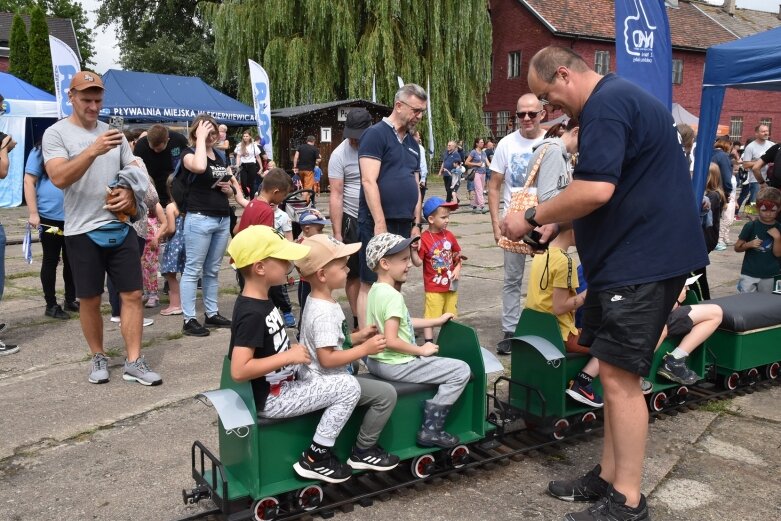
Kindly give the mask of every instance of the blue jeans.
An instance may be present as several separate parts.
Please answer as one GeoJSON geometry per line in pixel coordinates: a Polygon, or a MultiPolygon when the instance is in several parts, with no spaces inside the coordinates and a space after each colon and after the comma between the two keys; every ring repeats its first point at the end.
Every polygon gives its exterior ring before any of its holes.
{"type": "Polygon", "coordinates": [[[0,299],[1,301],[4,293],[5,277],[5,258],[6,240],[6,236],[4,228],[2,224],[0,224],[0,299]]]}
{"type": "Polygon", "coordinates": [[[195,308],[198,277],[202,277],[202,289],[204,305],[206,316],[212,316],[218,313],[218,276],[222,260],[230,237],[229,228],[230,217],[218,217],[208,216],[196,213],[188,213],[185,218],[184,227],[186,262],[180,285],[180,294],[182,303],[183,317],[185,322],[195,317],[196,312],[195,308]]]}

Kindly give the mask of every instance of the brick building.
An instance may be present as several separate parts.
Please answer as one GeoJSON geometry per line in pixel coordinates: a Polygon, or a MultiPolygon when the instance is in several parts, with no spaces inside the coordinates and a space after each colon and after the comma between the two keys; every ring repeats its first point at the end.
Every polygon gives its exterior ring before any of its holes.
{"type": "MultiPolygon", "coordinates": [[[[577,52],[600,73],[615,72],[615,23],[614,0],[490,0],[490,10],[493,32],[491,85],[484,106],[483,121],[496,137],[502,137],[507,133],[508,123],[513,124],[516,101],[521,94],[528,92],[527,77],[529,61],[537,50],[551,44],[570,47],[577,52]]],[[[781,26],[781,14],[735,8],[735,0],[726,0],[724,6],[714,6],[698,0],[667,0],[673,52],[673,101],[695,115],[699,116],[702,78],[706,51],[708,47],[781,26]]],[[[745,90],[727,89],[719,124],[729,127],[731,137],[744,141],[754,135],[753,128],[761,122],[771,126],[771,139],[781,140],[781,93],[745,90]]],[[[551,119],[562,114],[547,115],[551,119]]]]}

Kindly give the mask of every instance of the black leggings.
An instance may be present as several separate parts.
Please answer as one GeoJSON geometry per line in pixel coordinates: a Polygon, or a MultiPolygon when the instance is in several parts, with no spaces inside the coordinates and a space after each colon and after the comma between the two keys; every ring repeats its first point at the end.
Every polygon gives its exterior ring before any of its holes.
{"type": "Polygon", "coordinates": [[[241,163],[240,168],[241,168],[240,183],[245,194],[250,198],[254,197],[255,193],[258,191],[260,183],[260,177],[258,176],[259,166],[256,161],[249,163],[241,163]]]}
{"type": "Polygon", "coordinates": [[[451,202],[453,199],[453,191],[451,187],[452,181],[452,176],[448,175],[442,175],[446,191],[446,202],[451,202]]]}
{"type": "Polygon", "coordinates": [[[63,262],[63,275],[65,290],[65,302],[75,302],[75,288],[70,265],[67,258],[64,236],[59,234],[47,233],[50,227],[57,227],[61,232],[64,228],[64,222],[42,218],[40,220],[43,230],[40,239],[43,252],[43,257],[40,274],[40,278],[47,308],[57,304],[55,289],[57,268],[61,254],[63,262]]]}

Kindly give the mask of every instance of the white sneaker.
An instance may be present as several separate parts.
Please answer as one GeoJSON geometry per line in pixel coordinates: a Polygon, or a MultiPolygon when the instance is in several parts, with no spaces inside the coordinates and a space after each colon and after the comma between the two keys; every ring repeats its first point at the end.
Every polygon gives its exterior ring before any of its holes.
{"type": "MultiPolygon", "coordinates": [[[[153,323],[154,325],[154,319],[148,318],[144,318],[143,321],[143,327],[147,327],[152,325],[153,323]]],[[[120,317],[111,317],[110,321],[114,323],[117,323],[120,327],[121,325],[121,321],[120,317]]]]}
{"type": "Polygon", "coordinates": [[[120,324],[121,320],[122,319],[118,316],[112,316],[110,319],[111,322],[115,323],[120,324]]]}

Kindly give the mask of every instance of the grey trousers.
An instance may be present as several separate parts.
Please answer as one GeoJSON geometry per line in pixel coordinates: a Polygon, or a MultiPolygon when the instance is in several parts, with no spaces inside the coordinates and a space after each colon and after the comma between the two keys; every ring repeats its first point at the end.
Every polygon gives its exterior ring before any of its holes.
{"type": "Polygon", "coordinates": [[[382,431],[394,410],[397,400],[396,390],[390,383],[363,378],[356,378],[360,386],[360,396],[358,406],[370,406],[363,419],[357,438],[356,445],[361,449],[368,449],[376,444],[382,431]]]}
{"type": "Polygon", "coordinates": [[[280,393],[276,396],[269,394],[264,408],[258,415],[269,418],[286,418],[298,416],[325,408],[312,441],[327,447],[332,447],[339,434],[351,415],[361,395],[361,389],[355,377],[345,374],[341,375],[311,376],[304,380],[296,380],[282,383],[280,393]]]}
{"type": "Polygon", "coordinates": [[[502,294],[502,330],[506,333],[514,333],[521,314],[521,309],[522,283],[526,259],[526,255],[509,252],[504,250],[504,278],[502,294]]]}
{"type": "Polygon", "coordinates": [[[387,380],[429,384],[440,384],[437,393],[430,401],[438,405],[452,405],[459,397],[468,383],[471,372],[469,367],[464,361],[443,357],[430,356],[432,357],[420,357],[404,364],[388,364],[377,361],[371,358],[367,358],[367,366],[372,374],[387,380]]]}

